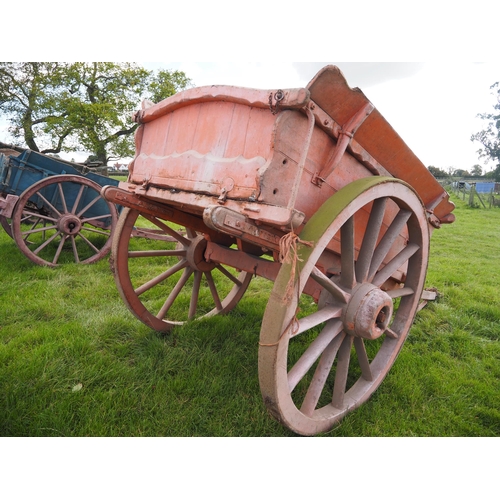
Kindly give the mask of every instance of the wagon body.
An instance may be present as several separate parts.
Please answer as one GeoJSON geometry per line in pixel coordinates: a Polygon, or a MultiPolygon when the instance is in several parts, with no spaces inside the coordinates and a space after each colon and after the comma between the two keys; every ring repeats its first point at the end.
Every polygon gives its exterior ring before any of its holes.
{"type": "Polygon", "coordinates": [[[121,296],[138,319],[158,330],[167,330],[182,322],[175,319],[174,308],[184,287],[190,296],[186,320],[228,312],[242,296],[253,274],[275,281],[262,324],[259,352],[259,378],[266,407],[277,419],[298,433],[314,434],[331,428],[343,415],[363,403],[378,386],[400,350],[418,308],[425,280],[431,231],[455,220],[447,193],[361,91],[349,87],[338,67],[327,66],[303,89],[260,90],[226,86],[192,88],[137,111],[136,153],[126,182],[103,188],[104,198],[128,207],[121,217],[113,243],[112,266],[121,296]],[[133,226],[141,215],[177,241],[167,249],[135,250],[129,241],[133,226]],[[133,279],[135,261],[161,258],[174,258],[171,267],[140,283],[133,279]],[[294,366],[290,360],[295,337],[305,338],[304,332],[314,337],[294,366]],[[213,273],[218,270],[233,283],[229,295],[219,297],[213,273]],[[215,308],[198,313],[203,280],[205,276],[215,308]],[[300,304],[302,294],[312,298],[318,309],[314,313],[299,312],[310,307],[300,304]],[[356,353],[362,375],[350,375],[351,350],[356,353]],[[334,387],[328,403],[321,399],[329,384],[334,387]],[[229,274],[224,265],[242,271],[239,276],[229,274]],[[158,297],[146,297],[158,288],[158,297]],[[166,285],[173,277],[174,287],[166,285]],[[294,399],[303,400],[302,408],[294,399]]]}
{"type": "Polygon", "coordinates": [[[304,89],[285,90],[283,99],[275,104],[280,112],[275,114],[270,112],[269,96],[276,103],[275,92],[221,86],[190,89],[137,113],[136,120],[142,124],[136,139],[136,156],[130,167],[129,182],[140,186],[136,191],[143,193],[146,186],[148,198],[180,205],[186,210],[200,213],[208,203],[213,203],[213,197],[224,197],[226,206],[245,213],[249,219],[280,226],[307,221],[330,195],[357,178],[374,175],[390,175],[408,182],[419,194],[427,209],[432,210],[441,222],[451,222],[453,206],[448,200],[448,195],[425,167],[359,89],[350,89],[341,73],[336,67],[327,67],[304,89]],[[335,155],[338,143],[353,117],[363,109],[366,116],[349,141],[346,155],[335,155]]]}
{"type": "Polygon", "coordinates": [[[44,265],[56,265],[63,246],[71,241],[75,260],[92,262],[102,257],[109,251],[110,244],[93,245],[88,235],[95,230],[103,231],[99,234],[108,240],[117,218],[117,209],[101,197],[100,190],[105,185],[118,185],[118,181],[88,170],[85,166],[52,157],[27,149],[7,155],[0,153],[0,216],[2,225],[24,253],[34,262],[44,265]],[[49,245],[51,240],[62,241],[49,261],[38,256],[39,252],[49,245]],[[82,260],[78,253],[74,237],[78,237],[89,247],[91,255],[82,260]],[[28,229],[28,221],[33,226],[28,229]],[[10,219],[17,222],[11,224],[10,219]]]}
{"type": "MultiPolygon", "coordinates": [[[[199,87],[182,92],[136,113],[135,120],[141,124],[136,134],[136,156],[130,165],[128,182],[119,184],[123,192],[120,198],[109,198],[126,205],[125,192],[170,206],[203,219],[202,229],[207,227],[270,251],[277,251],[283,234],[293,231],[298,234],[314,213],[335,193],[355,180],[375,176],[395,177],[410,184],[420,197],[428,213],[431,229],[454,220],[453,207],[448,195],[427,169],[359,89],[351,89],[338,68],[330,66],[321,70],[305,89],[266,91],[226,86],[199,87]]],[[[355,241],[361,241],[368,221],[369,210],[357,215],[355,241]]],[[[327,265],[338,267],[335,256],[340,251],[338,239],[328,246],[333,252],[327,265]]],[[[384,261],[389,261],[402,246],[395,245],[384,261]]],[[[389,209],[385,219],[390,220],[393,215],[389,209]]],[[[407,237],[402,232],[401,245],[407,237]]],[[[254,254],[260,250],[252,248],[254,254]]]]}

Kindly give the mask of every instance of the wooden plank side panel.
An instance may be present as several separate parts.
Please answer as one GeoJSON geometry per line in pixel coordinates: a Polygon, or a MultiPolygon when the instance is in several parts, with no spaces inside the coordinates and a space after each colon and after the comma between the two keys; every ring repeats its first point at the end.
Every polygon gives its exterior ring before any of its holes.
{"type": "Polygon", "coordinates": [[[244,154],[245,158],[258,157],[270,158],[273,146],[273,142],[274,130],[276,122],[276,116],[271,113],[269,109],[251,108],[248,125],[245,138],[245,145],[244,154]]]}
{"type": "Polygon", "coordinates": [[[160,186],[220,196],[225,188],[228,197],[241,198],[254,196],[258,190],[257,183],[257,172],[267,163],[272,151],[272,138],[275,118],[269,110],[254,108],[232,102],[216,101],[199,103],[183,107],[144,124],[144,135],[141,146],[134,161],[134,167],[130,182],[141,184],[146,177],[149,183],[160,186]]]}

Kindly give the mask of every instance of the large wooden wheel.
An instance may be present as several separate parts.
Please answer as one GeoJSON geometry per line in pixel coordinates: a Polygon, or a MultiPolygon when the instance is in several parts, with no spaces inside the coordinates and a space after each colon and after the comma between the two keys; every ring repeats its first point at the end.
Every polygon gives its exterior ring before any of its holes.
{"type": "Polygon", "coordinates": [[[251,273],[243,272],[239,273],[222,265],[204,261],[204,253],[207,242],[203,235],[188,227],[183,227],[150,215],[141,214],[135,209],[125,208],[122,213],[118,222],[112,248],[111,263],[118,289],[124,301],[132,313],[145,324],[158,331],[166,331],[189,320],[198,319],[229,312],[240,300],[247,288],[252,277],[251,273]],[[140,226],[140,237],[133,237],[137,226],[140,226]],[[151,229],[148,237],[148,224],[151,229]]]}
{"type": "Polygon", "coordinates": [[[299,244],[296,263],[282,264],[263,318],[259,351],[259,378],[264,401],[273,416],[297,434],[312,435],[329,430],[348,413],[367,400],[384,379],[404,343],[414,319],[424,286],[429,252],[429,233],[425,210],[419,198],[409,186],[393,178],[371,177],[353,182],[333,195],[308,222],[300,234],[301,240],[312,243],[312,247],[299,244]],[[316,289],[317,304],[302,293],[308,280],[316,289]]]}
{"type": "Polygon", "coordinates": [[[118,219],[116,206],[100,196],[101,186],[89,179],[75,175],[55,175],[38,181],[22,193],[15,207],[10,225],[12,236],[20,250],[31,260],[37,264],[54,267],[60,264],[72,262],[86,264],[93,263],[104,257],[111,250],[112,234],[118,219]]]}

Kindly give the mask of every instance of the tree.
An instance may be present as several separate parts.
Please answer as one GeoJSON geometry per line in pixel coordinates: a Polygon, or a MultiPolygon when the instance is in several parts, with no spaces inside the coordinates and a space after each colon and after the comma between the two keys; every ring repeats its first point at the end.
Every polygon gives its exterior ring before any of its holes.
{"type": "Polygon", "coordinates": [[[63,89],[67,82],[65,78],[66,65],[58,63],[28,62],[26,63],[0,63],[0,110],[10,118],[10,132],[16,137],[23,137],[26,144],[30,149],[47,153],[59,153],[62,149],[62,145],[72,130],[66,122],[68,114],[63,89]],[[38,147],[42,143],[46,147],[38,147]]]}
{"type": "Polygon", "coordinates": [[[10,117],[11,133],[23,138],[28,147],[37,151],[50,152],[85,150],[106,166],[109,161],[134,155],[133,133],[138,126],[131,121],[131,113],[138,108],[141,100],[146,98],[157,102],[189,86],[191,82],[184,73],[161,70],[156,74],[132,63],[116,63],[95,62],[87,63],[0,63],[0,109],[10,117]]]}
{"type": "Polygon", "coordinates": [[[437,178],[444,177],[448,177],[449,175],[447,172],[439,168],[433,166],[429,166],[428,169],[433,176],[437,178]]]}
{"type": "Polygon", "coordinates": [[[477,115],[488,122],[485,129],[471,136],[471,141],[478,141],[482,146],[478,151],[479,158],[485,158],[496,163],[496,167],[493,172],[494,177],[496,180],[500,180],[500,86],[499,81],[490,86],[492,96],[496,94],[497,102],[494,106],[494,111],[491,113],[485,113],[477,115]]]}
{"type": "Polygon", "coordinates": [[[477,177],[481,177],[483,174],[483,170],[481,166],[477,164],[475,164],[472,168],[471,172],[471,176],[477,177]]]}
{"type": "Polygon", "coordinates": [[[463,169],[455,169],[452,174],[453,177],[466,177],[470,176],[470,173],[467,171],[463,169]]]}

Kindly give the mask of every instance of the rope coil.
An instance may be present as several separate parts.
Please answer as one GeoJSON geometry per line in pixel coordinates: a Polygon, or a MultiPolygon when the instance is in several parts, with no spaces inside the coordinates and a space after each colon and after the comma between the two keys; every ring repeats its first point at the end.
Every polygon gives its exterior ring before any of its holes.
{"type": "MultiPolygon", "coordinates": [[[[291,268],[290,277],[286,287],[285,292],[281,300],[284,303],[288,303],[292,298],[293,291],[298,262],[302,262],[304,260],[299,258],[297,245],[300,244],[310,247],[314,246],[312,242],[302,240],[292,231],[281,237],[279,244],[279,263],[292,264],[291,268]]],[[[264,346],[276,346],[280,341],[282,336],[291,328],[293,329],[292,334],[298,330],[298,321],[297,314],[299,310],[298,304],[300,285],[300,276],[297,288],[297,307],[294,315],[290,322],[281,334],[280,338],[277,342],[270,344],[264,344],[259,342],[259,345],[264,346]]]]}

